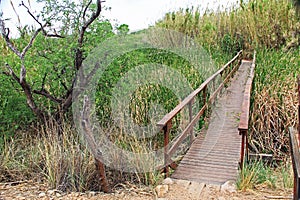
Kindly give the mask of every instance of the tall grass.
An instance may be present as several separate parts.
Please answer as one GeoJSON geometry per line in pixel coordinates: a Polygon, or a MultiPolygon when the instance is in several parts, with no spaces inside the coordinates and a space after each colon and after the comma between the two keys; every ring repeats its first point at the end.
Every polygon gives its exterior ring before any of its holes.
{"type": "MultiPolygon", "coordinates": [[[[210,52],[217,65],[225,64],[239,49],[246,49],[245,57],[251,57],[252,50],[257,49],[257,65],[253,88],[251,111],[250,149],[258,153],[272,153],[277,160],[287,156],[289,150],[287,132],[288,126],[296,126],[296,77],[299,72],[299,34],[300,24],[296,17],[295,9],[289,0],[256,0],[244,4],[240,7],[214,13],[209,11],[202,14],[198,9],[184,9],[167,14],[156,26],[177,30],[191,36],[210,52]],[[295,49],[287,52],[291,47],[295,49]]],[[[94,189],[98,190],[99,178],[94,165],[94,159],[69,122],[63,123],[63,134],[58,136],[57,126],[50,121],[45,125],[27,129],[25,134],[21,131],[9,140],[4,137],[0,157],[0,181],[8,181],[24,179],[32,179],[46,181],[51,187],[66,191],[71,190],[82,191],[94,189]]],[[[170,55],[162,51],[161,58],[151,57],[152,49],[144,52],[135,51],[125,55],[113,63],[99,82],[99,88],[97,92],[96,109],[98,116],[106,122],[111,120],[110,99],[111,95],[110,90],[118,81],[123,74],[130,70],[132,66],[153,62],[160,62],[181,71],[196,88],[204,80],[188,67],[189,63],[185,61],[175,59],[176,63],[171,63],[170,55]]],[[[171,92],[152,83],[136,90],[130,103],[131,116],[137,124],[143,125],[154,119],[149,118],[150,102],[158,101],[158,97],[167,100],[162,103],[169,112],[178,101],[171,92]]],[[[113,142],[126,150],[139,153],[146,152],[162,147],[162,135],[156,136],[152,141],[129,136],[116,126],[107,130],[113,142]]],[[[276,179],[262,163],[253,163],[243,168],[238,185],[241,190],[259,183],[268,182],[270,187],[274,187],[276,179]]],[[[162,177],[158,172],[140,173],[133,174],[107,169],[108,178],[111,184],[128,180],[139,183],[155,185],[162,177]]],[[[282,177],[285,187],[290,187],[289,167],[282,168],[282,177]]],[[[112,162],[118,162],[119,154],[111,157],[112,162]]]]}
{"type": "Polygon", "coordinates": [[[211,46],[215,48],[220,48],[227,53],[233,53],[242,48],[251,51],[256,47],[279,48],[299,38],[300,21],[298,21],[295,9],[291,1],[287,0],[270,0],[266,1],[258,0],[242,4],[241,7],[233,8],[229,8],[225,11],[214,12],[207,10],[202,14],[199,10],[201,9],[180,9],[179,11],[169,13],[156,25],[158,26],[176,30],[186,33],[194,37],[204,46],[211,46]]]}
{"type": "Polygon", "coordinates": [[[30,129],[38,136],[32,137],[27,136],[20,133],[16,134],[15,139],[12,139],[4,144],[4,148],[0,155],[0,182],[13,181],[33,179],[37,181],[44,181],[48,184],[50,188],[56,188],[65,191],[69,190],[76,191],[84,191],[88,189],[97,189],[99,178],[96,173],[93,158],[83,144],[81,144],[79,137],[74,132],[71,127],[66,124],[64,124],[63,130],[65,134],[58,136],[58,129],[53,123],[49,122],[47,125],[39,127],[39,130],[30,129]]]}
{"type": "MultiPolygon", "coordinates": [[[[55,188],[64,191],[76,191],[101,190],[99,173],[96,170],[94,158],[80,136],[71,125],[66,122],[60,127],[63,131],[63,135],[58,135],[59,130],[57,124],[50,120],[46,125],[36,125],[29,131],[32,131],[31,135],[37,135],[32,137],[19,131],[12,139],[4,141],[3,151],[0,154],[0,182],[7,182],[25,180],[31,180],[46,182],[50,188],[55,188]],[[35,130],[36,126],[40,129],[35,130]]],[[[106,170],[109,183],[112,186],[125,182],[143,185],[156,185],[162,179],[162,175],[158,172],[130,173],[108,168],[106,170]]],[[[138,140],[116,132],[120,131],[115,129],[110,131],[115,131],[112,138],[116,144],[128,144],[128,150],[136,152],[143,152],[149,149],[138,140]]],[[[110,158],[113,163],[117,164],[122,160],[116,155],[110,158]]]]}
{"type": "Polygon", "coordinates": [[[291,170],[292,166],[290,162],[283,162],[276,166],[271,166],[266,164],[263,160],[259,159],[260,160],[253,160],[249,163],[244,163],[243,169],[240,172],[237,182],[237,188],[242,191],[250,190],[261,187],[273,189],[279,188],[284,189],[289,189],[293,188],[293,178],[291,170]]]}
{"type": "Polygon", "coordinates": [[[253,189],[260,184],[266,184],[271,188],[275,188],[276,186],[277,176],[276,178],[273,174],[273,170],[269,167],[265,166],[263,162],[261,161],[256,161],[249,164],[245,164],[240,172],[240,174],[239,178],[237,182],[237,188],[240,190],[244,191],[247,189],[253,189]]]}
{"type": "Polygon", "coordinates": [[[289,151],[287,132],[289,126],[296,126],[297,121],[296,110],[296,75],[300,74],[299,65],[300,23],[294,6],[291,0],[257,0],[255,1],[247,1],[238,7],[230,8],[225,11],[212,12],[207,9],[204,13],[200,13],[199,9],[182,9],[176,12],[169,13],[156,25],[158,26],[178,30],[190,35],[197,40],[215,56],[217,60],[230,56],[240,49],[245,49],[245,58],[251,58],[254,48],[258,52],[257,57],[257,62],[256,73],[254,81],[254,88],[252,96],[251,115],[250,145],[251,149],[257,153],[269,153],[273,154],[275,159],[281,159],[287,156],[289,151]]]}
{"type": "Polygon", "coordinates": [[[251,111],[252,109],[250,121],[251,122],[250,135],[250,148],[257,153],[271,153],[276,160],[281,159],[289,155],[288,126],[297,127],[297,103],[296,82],[297,74],[300,75],[299,62],[299,49],[293,51],[287,52],[264,49],[261,49],[257,54],[257,58],[256,73],[254,81],[253,89],[251,111]]]}

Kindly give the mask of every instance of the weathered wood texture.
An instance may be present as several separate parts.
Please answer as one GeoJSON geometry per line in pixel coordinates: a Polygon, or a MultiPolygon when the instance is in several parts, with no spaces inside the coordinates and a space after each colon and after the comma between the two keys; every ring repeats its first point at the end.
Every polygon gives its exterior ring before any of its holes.
{"type": "Polygon", "coordinates": [[[240,116],[242,111],[242,106],[244,98],[245,85],[251,70],[251,66],[252,62],[247,61],[243,61],[231,82],[229,86],[215,104],[210,120],[208,128],[205,133],[205,137],[201,136],[201,135],[197,137],[175,171],[172,175],[172,178],[179,179],[201,182],[216,184],[222,184],[229,180],[237,180],[239,164],[241,152],[241,136],[238,129],[240,116]]]}
{"type": "Polygon", "coordinates": [[[300,74],[298,77],[298,131],[290,126],[289,130],[290,144],[290,148],[292,160],[294,176],[294,192],[293,199],[296,200],[300,199],[300,154],[299,150],[300,142],[300,74]]]}
{"type": "Polygon", "coordinates": [[[300,199],[300,156],[298,140],[297,135],[297,130],[293,128],[290,128],[289,130],[290,144],[291,154],[293,167],[294,177],[294,194],[293,199],[296,200],[300,199]]]}
{"type": "Polygon", "coordinates": [[[240,166],[242,169],[244,162],[245,156],[249,155],[248,154],[248,127],[250,108],[250,103],[252,84],[254,76],[254,72],[256,59],[256,53],[254,50],[254,53],[253,60],[251,65],[249,74],[246,82],[242,105],[241,110],[239,126],[238,125],[239,134],[242,135],[241,148],[241,155],[240,166]]]}

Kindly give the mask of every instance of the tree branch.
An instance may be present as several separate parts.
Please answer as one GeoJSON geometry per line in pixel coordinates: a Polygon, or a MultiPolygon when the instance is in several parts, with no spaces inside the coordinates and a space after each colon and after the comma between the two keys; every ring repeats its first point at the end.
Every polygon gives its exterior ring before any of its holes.
{"type": "Polygon", "coordinates": [[[40,28],[38,29],[37,29],[31,38],[29,42],[25,48],[23,50],[21,54],[21,59],[23,60],[27,52],[32,45],[39,32],[43,29],[40,28]]]}
{"type": "Polygon", "coordinates": [[[50,24],[47,21],[43,26],[42,24],[31,12],[29,8],[25,5],[23,1],[22,1],[20,5],[21,5],[26,8],[29,15],[39,24],[40,28],[40,31],[39,29],[36,31],[39,31],[37,32],[42,31],[43,35],[47,37],[51,37],[64,38],[64,36],[59,35],[55,33],[54,34],[50,34],[46,32],[45,27],[50,24]]]}
{"type": "Polygon", "coordinates": [[[10,71],[8,72],[3,72],[7,75],[10,76],[16,81],[19,83],[20,83],[20,80],[19,79],[13,70],[9,65],[10,64],[6,63],[6,68],[10,71]]]}
{"type": "Polygon", "coordinates": [[[82,18],[83,18],[85,24],[85,19],[86,13],[88,8],[92,2],[92,0],[90,0],[84,10],[82,18]]]}
{"type": "Polygon", "coordinates": [[[27,101],[27,103],[30,108],[35,114],[38,117],[43,120],[45,119],[45,116],[44,111],[40,110],[36,105],[32,95],[31,88],[28,84],[24,78],[22,82],[20,80],[15,73],[11,67],[6,62],[6,66],[9,71],[10,72],[3,72],[7,75],[10,75],[15,81],[19,83],[22,88],[24,93],[25,93],[27,101]]]}
{"type": "Polygon", "coordinates": [[[0,19],[0,30],[3,37],[4,38],[7,45],[19,58],[21,58],[21,54],[13,44],[10,40],[9,37],[9,29],[7,29],[5,27],[4,21],[1,17],[0,19]],[[6,29],[7,30],[7,34],[6,31],[6,29]]]}
{"type": "Polygon", "coordinates": [[[59,104],[63,102],[63,100],[56,98],[49,93],[49,92],[44,89],[43,89],[39,91],[37,90],[33,90],[33,93],[44,96],[45,97],[56,103],[60,103],[59,104]]]}
{"type": "MultiPolygon", "coordinates": [[[[82,47],[84,36],[86,30],[91,23],[98,18],[102,10],[101,1],[99,0],[97,0],[96,5],[97,5],[97,9],[95,13],[93,13],[89,20],[83,24],[83,26],[81,28],[78,40],[78,47],[76,51],[75,62],[75,67],[78,71],[81,66],[83,61],[83,53],[81,49],[82,47]]],[[[90,4],[88,4],[86,8],[86,9],[88,8],[90,4]]]]}

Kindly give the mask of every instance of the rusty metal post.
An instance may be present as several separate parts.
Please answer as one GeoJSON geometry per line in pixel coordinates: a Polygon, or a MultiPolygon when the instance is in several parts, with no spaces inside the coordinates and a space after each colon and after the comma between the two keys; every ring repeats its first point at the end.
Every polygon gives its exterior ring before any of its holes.
{"type": "Polygon", "coordinates": [[[107,193],[111,191],[106,177],[105,168],[104,164],[99,160],[95,158],[95,162],[96,168],[100,175],[100,179],[101,187],[102,190],[107,193]]]}
{"type": "Polygon", "coordinates": [[[170,149],[168,148],[169,142],[169,134],[172,124],[172,123],[170,120],[168,123],[167,121],[166,127],[165,125],[163,129],[164,131],[164,168],[165,178],[168,177],[169,177],[169,163],[168,165],[169,159],[168,150],[170,149]]]}

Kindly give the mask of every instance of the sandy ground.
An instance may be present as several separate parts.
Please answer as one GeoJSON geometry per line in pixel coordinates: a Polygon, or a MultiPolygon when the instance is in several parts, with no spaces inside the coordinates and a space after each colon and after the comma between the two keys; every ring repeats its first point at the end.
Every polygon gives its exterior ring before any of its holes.
{"type": "Polygon", "coordinates": [[[249,199],[253,200],[260,199],[292,199],[292,189],[278,189],[274,190],[261,186],[257,187],[256,189],[243,192],[221,191],[219,187],[208,185],[203,185],[201,189],[201,193],[193,193],[183,185],[175,184],[168,185],[168,191],[162,195],[158,196],[154,189],[148,188],[126,187],[119,189],[115,189],[113,193],[107,194],[100,192],[92,192],[80,193],[78,192],[66,193],[56,190],[50,190],[45,184],[29,181],[24,182],[4,183],[0,183],[0,200],[7,200],[20,199],[24,200],[31,199],[70,199],[86,199],[117,200],[122,199],[129,200],[152,200],[156,199],[161,200],[204,199],[227,200],[231,199],[236,200],[249,199]]]}

